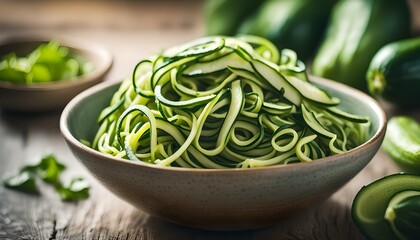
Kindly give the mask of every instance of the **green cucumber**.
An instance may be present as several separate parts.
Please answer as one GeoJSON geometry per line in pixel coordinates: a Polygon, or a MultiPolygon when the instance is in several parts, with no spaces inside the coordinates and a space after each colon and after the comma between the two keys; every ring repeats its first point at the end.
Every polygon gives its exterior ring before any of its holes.
{"type": "Polygon", "coordinates": [[[412,173],[420,174],[420,123],[413,119],[409,117],[405,116],[395,116],[388,121],[387,128],[387,132],[385,136],[384,141],[382,145],[382,149],[401,167],[404,171],[412,173]]]}
{"type": "Polygon", "coordinates": [[[273,41],[279,49],[288,48],[297,52],[299,58],[306,60],[312,55],[322,37],[327,25],[329,13],[337,0],[321,0],[317,1],[311,0],[273,0],[266,1],[261,5],[256,14],[249,16],[240,27],[238,31],[239,34],[248,34],[261,36],[273,41]]]}
{"type": "MultiPolygon", "coordinates": [[[[352,207],[352,217],[355,223],[365,236],[369,239],[378,239],[385,240],[398,239],[401,230],[405,233],[411,233],[409,224],[398,225],[398,232],[395,232],[389,219],[392,219],[389,212],[393,209],[407,197],[416,195],[411,194],[407,195],[407,193],[420,193],[420,176],[407,174],[393,174],[380,179],[362,188],[355,197],[352,207]],[[402,193],[405,197],[401,197],[402,193]]],[[[396,213],[399,218],[397,222],[400,224],[410,219],[401,219],[404,218],[411,218],[408,213],[403,213],[404,209],[398,209],[396,213]]],[[[411,207],[416,205],[418,199],[411,199],[407,207],[411,207]]],[[[412,208],[410,212],[420,214],[420,209],[416,208],[412,208]]],[[[411,235],[404,235],[404,238],[409,239],[418,239],[411,235]]],[[[416,225],[418,226],[418,222],[411,222],[416,225]]],[[[394,221],[396,220],[394,215],[394,221]]]]}
{"type": "Polygon", "coordinates": [[[369,92],[375,96],[380,96],[388,101],[399,105],[410,106],[418,105],[420,101],[420,37],[403,40],[388,44],[380,49],[373,58],[368,69],[366,76],[369,92]]]}
{"type": "Polygon", "coordinates": [[[399,40],[408,37],[410,30],[410,14],[409,7],[406,0],[341,0],[336,5],[333,10],[326,36],[321,45],[314,59],[311,72],[315,75],[338,81],[363,90],[367,89],[365,78],[366,71],[372,58],[381,47],[391,42],[399,40]]]}
{"type": "Polygon", "coordinates": [[[204,13],[206,33],[209,35],[234,35],[237,29],[245,18],[254,12],[263,1],[264,0],[207,0],[204,4],[204,13]]]}

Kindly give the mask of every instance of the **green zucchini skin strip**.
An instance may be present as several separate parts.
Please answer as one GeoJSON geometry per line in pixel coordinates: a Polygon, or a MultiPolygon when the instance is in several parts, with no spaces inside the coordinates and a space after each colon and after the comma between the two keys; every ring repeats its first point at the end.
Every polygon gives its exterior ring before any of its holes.
{"type": "Polygon", "coordinates": [[[162,86],[158,84],[155,88],[155,94],[157,101],[158,101],[163,104],[170,107],[184,107],[188,108],[189,107],[193,107],[199,105],[201,105],[210,101],[216,97],[214,94],[188,100],[184,101],[173,101],[169,100],[162,95],[161,90],[162,86]]]}
{"type": "Polygon", "coordinates": [[[127,116],[132,113],[137,111],[142,113],[146,115],[149,121],[151,135],[150,133],[150,148],[152,149],[151,153],[151,157],[153,161],[155,157],[155,153],[154,150],[156,149],[157,143],[157,136],[156,121],[155,117],[149,108],[146,107],[142,105],[135,105],[125,110],[120,117],[117,122],[116,129],[118,141],[122,147],[123,146],[125,145],[122,140],[121,133],[122,125],[127,116]]]}
{"type": "Polygon", "coordinates": [[[368,123],[369,121],[370,120],[366,117],[364,117],[348,113],[335,107],[330,107],[325,109],[332,114],[336,116],[347,120],[352,122],[361,123],[368,123]]]}
{"type": "Polygon", "coordinates": [[[100,116],[98,118],[98,123],[100,124],[107,118],[120,108],[123,104],[125,100],[125,96],[122,96],[117,103],[108,107],[102,111],[100,116]]]}
{"type": "Polygon", "coordinates": [[[342,153],[359,145],[365,141],[369,127],[369,118],[345,112],[339,108],[339,100],[315,86],[308,80],[305,66],[292,50],[284,49],[280,52],[270,41],[254,36],[241,36],[237,38],[220,36],[199,39],[164,51],[160,54],[141,61],[136,65],[130,78],[125,79],[111,101],[109,107],[105,108],[98,118],[99,129],[92,143],[92,147],[100,152],[121,158],[164,167],[207,168],[241,168],[262,167],[299,162],[308,162],[331,155],[342,153]]]}

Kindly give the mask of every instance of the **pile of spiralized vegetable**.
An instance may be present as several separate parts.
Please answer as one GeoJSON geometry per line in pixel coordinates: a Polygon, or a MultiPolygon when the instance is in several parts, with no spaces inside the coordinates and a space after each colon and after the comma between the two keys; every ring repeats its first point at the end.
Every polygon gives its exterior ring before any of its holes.
{"type": "Polygon", "coordinates": [[[218,36],[202,38],[180,46],[174,47],[140,62],[136,66],[131,77],[124,80],[110,102],[110,106],[104,109],[98,119],[100,127],[91,146],[101,152],[117,157],[163,166],[194,168],[249,168],[310,161],[327,156],[344,152],[361,144],[366,140],[370,123],[367,118],[347,113],[335,107],[340,102],[308,81],[305,65],[298,59],[295,52],[285,49],[280,52],[273,44],[265,39],[253,36],[244,36],[236,38],[218,36]]]}

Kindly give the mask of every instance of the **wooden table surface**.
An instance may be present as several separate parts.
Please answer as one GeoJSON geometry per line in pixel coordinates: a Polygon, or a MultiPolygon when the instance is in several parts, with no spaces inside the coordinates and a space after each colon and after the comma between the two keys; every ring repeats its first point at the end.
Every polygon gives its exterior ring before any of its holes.
{"type": "MultiPolygon", "coordinates": [[[[10,190],[0,186],[0,239],[209,239],[364,239],[351,220],[350,212],[351,204],[355,195],[362,186],[376,179],[400,171],[381,150],[377,154],[368,166],[342,188],[327,200],[289,219],[270,227],[256,230],[233,232],[214,232],[192,229],[165,222],[133,207],[116,197],[95,180],[71,153],[60,134],[58,123],[61,111],[37,114],[25,114],[0,111],[0,179],[18,171],[20,165],[37,162],[46,153],[53,153],[69,167],[62,178],[67,179],[76,176],[84,176],[91,184],[91,195],[89,199],[74,203],[62,202],[51,188],[42,185],[41,195],[34,196],[10,190]]],[[[200,1],[41,1],[12,1],[0,0],[0,38],[22,33],[45,33],[77,37],[97,42],[108,48],[114,56],[114,66],[105,81],[118,81],[129,74],[137,61],[163,48],[184,42],[200,36],[204,33],[200,1]]],[[[420,109],[407,111],[382,103],[388,117],[397,114],[408,114],[420,120],[420,109]]],[[[415,14],[413,30],[419,32],[419,14],[415,14]]],[[[419,13],[420,3],[411,0],[412,9],[419,13]]]]}

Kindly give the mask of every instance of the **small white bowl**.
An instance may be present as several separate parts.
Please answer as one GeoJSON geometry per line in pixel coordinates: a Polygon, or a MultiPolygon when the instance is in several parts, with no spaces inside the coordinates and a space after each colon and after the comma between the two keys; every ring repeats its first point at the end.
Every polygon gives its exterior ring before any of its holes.
{"type": "Polygon", "coordinates": [[[19,56],[25,56],[42,44],[50,41],[53,39],[57,40],[61,46],[67,47],[73,54],[80,56],[83,60],[92,64],[92,71],[75,79],[67,80],[62,80],[46,83],[34,83],[29,85],[15,84],[5,81],[0,81],[0,108],[15,111],[34,112],[56,110],[62,108],[76,95],[86,89],[102,81],[112,66],[112,56],[108,50],[94,43],[75,38],[55,36],[14,36],[0,41],[0,58],[11,52],[15,52],[19,56]]]}

